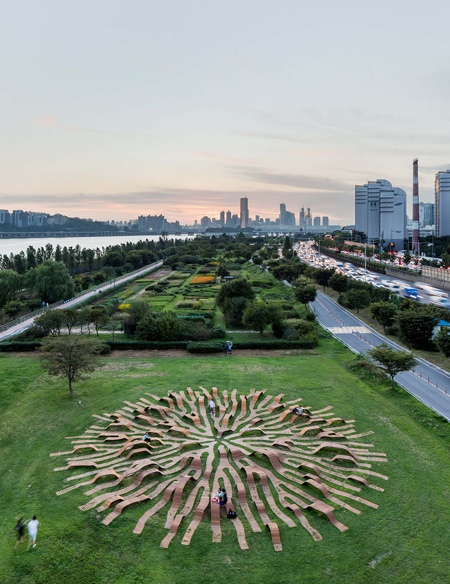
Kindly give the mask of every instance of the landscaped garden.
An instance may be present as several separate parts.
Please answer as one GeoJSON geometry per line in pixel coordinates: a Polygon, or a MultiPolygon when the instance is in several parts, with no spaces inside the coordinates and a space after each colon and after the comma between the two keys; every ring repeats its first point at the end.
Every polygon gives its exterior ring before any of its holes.
{"type": "MultiPolygon", "coordinates": [[[[90,378],[75,385],[75,398],[69,398],[66,382],[46,376],[35,356],[0,356],[2,375],[2,408],[0,414],[2,496],[0,500],[3,528],[0,541],[0,581],[87,583],[94,582],[239,582],[349,582],[445,582],[449,571],[447,535],[450,512],[444,500],[450,478],[449,425],[401,390],[392,391],[389,384],[332,339],[322,338],[319,347],[311,351],[244,356],[191,356],[182,352],[177,358],[121,353],[101,358],[101,365],[90,378]],[[188,514],[166,550],[159,546],[168,533],[165,525],[171,501],[150,517],[141,534],[132,533],[140,517],[152,504],[146,500],[125,508],[109,525],[101,523],[114,507],[99,512],[97,505],[85,511],[78,509],[92,498],[84,494],[91,486],[55,495],[75,483],[66,479],[89,471],[89,467],[56,472],[52,469],[64,465],[64,459],[49,454],[73,449],[72,440],[91,426],[106,426],[99,417],[128,407],[123,403],[168,396],[169,391],[188,395],[187,387],[230,394],[247,395],[252,389],[268,391],[256,402],[261,405],[266,396],[284,395],[281,403],[298,401],[316,411],[332,406],[333,415],[353,424],[357,434],[363,434],[356,442],[371,444],[372,462],[360,460],[359,470],[369,469],[386,476],[389,480],[367,475],[368,482],[385,490],[376,490],[350,480],[339,486],[322,476],[329,488],[350,492],[374,503],[378,509],[347,498],[346,502],[361,513],[357,514],[331,501],[335,518],[349,529],[341,532],[319,511],[303,510],[307,521],[323,538],[316,542],[293,513],[289,514],[296,527],[289,527],[278,518],[268,493],[255,476],[257,497],[264,502],[270,520],[278,524],[283,551],[276,553],[268,528],[256,533],[249,529],[230,474],[232,498],[239,518],[243,523],[249,549],[241,550],[233,523],[222,514],[220,543],[212,543],[211,509],[207,508],[188,546],[181,543],[195,512],[188,514]],[[14,526],[19,516],[35,514],[41,522],[36,549],[27,552],[24,544],[14,549],[14,526]]],[[[270,460],[257,454],[249,461],[280,476],[270,460]]],[[[243,483],[251,511],[258,516],[247,481],[248,474],[241,470],[238,477],[243,483]]],[[[310,465],[288,473],[300,477],[317,472],[310,465]]],[[[321,464],[328,455],[325,451],[304,460],[321,464]]],[[[280,504],[277,489],[269,488],[277,509],[287,512],[280,504]]],[[[185,503],[196,483],[192,480],[182,498],[185,503]]],[[[307,493],[317,495],[318,489],[304,484],[307,493]]],[[[215,455],[211,463],[213,472],[218,466],[219,457],[215,455]]],[[[210,494],[218,488],[211,477],[210,494]]],[[[333,463],[346,467],[350,462],[344,460],[333,463]]],[[[258,450],[258,431],[255,435],[253,439],[258,450]]]]}

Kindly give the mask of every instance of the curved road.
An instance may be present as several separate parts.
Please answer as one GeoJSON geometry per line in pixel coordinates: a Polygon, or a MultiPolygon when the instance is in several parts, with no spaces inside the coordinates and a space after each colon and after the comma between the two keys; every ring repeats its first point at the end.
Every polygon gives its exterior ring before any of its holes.
{"type": "MultiPolygon", "coordinates": [[[[114,283],[105,284],[98,286],[98,292],[113,289],[118,285],[128,281],[133,280],[162,265],[164,261],[159,261],[147,266],[146,266],[140,270],[116,279],[114,283]]],[[[0,332],[0,341],[3,341],[29,328],[33,324],[36,314],[35,315],[26,320],[7,329],[6,331],[0,332]]],[[[97,293],[97,291],[91,290],[80,296],[64,303],[55,308],[57,309],[64,309],[76,306],[89,298],[94,297],[97,293]]]]}
{"type": "MultiPolygon", "coordinates": [[[[373,347],[385,343],[396,350],[404,350],[403,348],[379,334],[324,294],[318,291],[316,300],[310,305],[315,313],[319,323],[335,337],[356,353],[365,355],[373,347]]],[[[438,414],[450,421],[450,375],[445,371],[422,359],[418,359],[413,371],[399,373],[395,379],[397,383],[412,395],[438,414]]]]}

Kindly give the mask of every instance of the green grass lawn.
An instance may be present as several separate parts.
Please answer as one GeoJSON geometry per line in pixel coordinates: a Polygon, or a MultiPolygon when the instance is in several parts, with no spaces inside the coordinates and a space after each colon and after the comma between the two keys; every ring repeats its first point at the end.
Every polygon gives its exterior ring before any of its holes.
{"type": "Polygon", "coordinates": [[[450,569],[448,546],[450,463],[449,426],[402,391],[390,391],[389,383],[357,377],[345,366],[355,357],[332,339],[322,339],[319,349],[299,355],[246,357],[244,352],[225,359],[222,355],[179,358],[148,357],[136,359],[125,353],[118,358],[106,357],[91,378],[75,386],[76,397],[71,400],[64,382],[46,377],[35,357],[0,356],[1,391],[0,430],[1,455],[0,460],[1,488],[0,581],[6,583],[159,583],[263,583],[273,584],[305,582],[315,583],[428,583],[447,582],[450,569]],[[166,551],[158,546],[164,534],[165,509],[151,520],[141,536],[131,533],[143,505],[133,506],[107,527],[101,524],[96,510],[82,512],[77,508],[88,500],[81,488],[58,497],[54,493],[66,486],[67,472],[52,472],[63,460],[48,457],[53,452],[67,450],[70,444],[64,437],[81,434],[95,421],[92,415],[115,411],[126,400],[134,401],[149,391],[160,396],[171,390],[184,390],[187,386],[246,391],[252,388],[267,389],[272,396],[284,392],[286,400],[301,396],[305,403],[316,408],[332,405],[336,416],[356,420],[356,431],[373,430],[374,434],[364,439],[374,444],[374,451],[387,453],[389,463],[377,469],[390,477],[384,493],[365,490],[362,495],[379,504],[378,510],[355,504],[361,511],[360,516],[338,509],[335,516],[350,528],[343,534],[318,515],[308,517],[324,538],[316,543],[302,527],[289,528],[279,521],[283,551],[275,553],[268,532],[252,533],[247,528],[248,551],[240,550],[231,526],[224,521],[222,542],[213,544],[210,523],[204,519],[188,547],[180,545],[179,533],[166,551]],[[35,515],[41,522],[36,549],[27,552],[25,543],[14,550],[14,526],[18,517],[35,515]]]}

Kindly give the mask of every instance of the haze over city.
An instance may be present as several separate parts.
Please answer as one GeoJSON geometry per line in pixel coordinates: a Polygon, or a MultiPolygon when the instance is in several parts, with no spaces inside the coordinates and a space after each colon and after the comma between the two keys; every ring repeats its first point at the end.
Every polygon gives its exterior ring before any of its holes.
{"type": "Polygon", "coordinates": [[[398,0],[367,5],[358,1],[312,3],[295,0],[228,2],[183,1],[151,2],[99,1],[70,4],[52,0],[37,3],[27,0],[7,5],[0,44],[3,57],[0,102],[0,208],[21,208],[98,219],[128,220],[142,214],[163,214],[171,221],[192,222],[205,214],[216,217],[225,208],[239,213],[239,198],[248,196],[251,215],[276,216],[281,202],[297,215],[302,206],[311,206],[318,215],[328,215],[332,224],[354,223],[355,185],[382,178],[406,191],[411,215],[412,191],[412,159],[419,157],[420,201],[433,201],[434,173],[449,168],[450,101],[448,25],[449,4],[434,0],[424,5],[398,0]]]}

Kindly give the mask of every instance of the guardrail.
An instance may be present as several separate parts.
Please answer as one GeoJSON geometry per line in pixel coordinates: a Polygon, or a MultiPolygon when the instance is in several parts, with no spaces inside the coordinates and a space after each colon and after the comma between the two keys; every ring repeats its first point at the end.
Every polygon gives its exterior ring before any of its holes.
{"type": "MultiPolygon", "coordinates": [[[[13,327],[32,318],[35,318],[50,309],[55,309],[64,304],[93,292],[97,290],[100,291],[102,287],[112,285],[112,281],[111,279],[103,283],[82,291],[78,293],[73,297],[67,300],[60,300],[37,310],[26,314],[0,326],[0,332],[4,332],[13,327]]],[[[115,284],[118,285],[131,279],[135,275],[143,274],[161,265],[164,261],[160,260],[152,264],[129,273],[123,276],[120,280],[116,280],[115,284]]]]}

